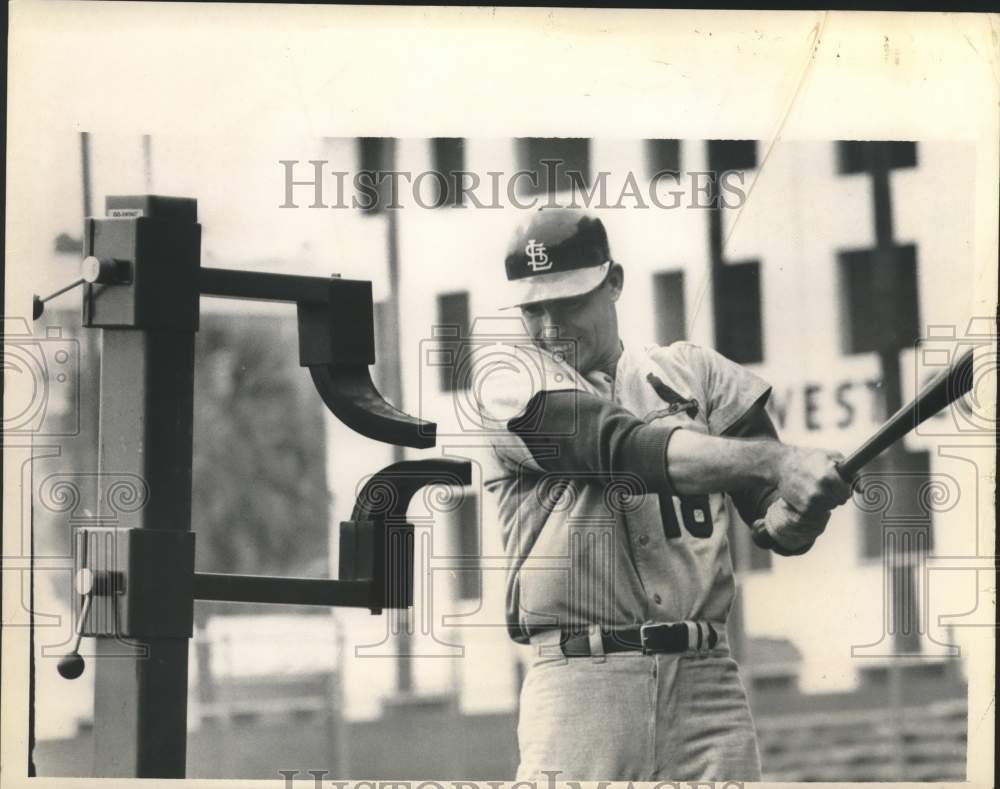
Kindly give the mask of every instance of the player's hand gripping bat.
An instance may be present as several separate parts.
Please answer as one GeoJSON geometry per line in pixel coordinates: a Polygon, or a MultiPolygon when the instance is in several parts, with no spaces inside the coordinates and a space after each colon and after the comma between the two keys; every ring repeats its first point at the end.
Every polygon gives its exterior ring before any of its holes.
{"type": "MultiPolygon", "coordinates": [[[[920,424],[940,411],[971,390],[973,381],[973,353],[974,349],[970,348],[949,367],[924,386],[914,399],[895,413],[860,447],[836,467],[845,481],[851,482],[864,466],[920,424]]],[[[752,532],[755,543],[766,548],[769,538],[766,531],[755,526],[752,532]]]]}

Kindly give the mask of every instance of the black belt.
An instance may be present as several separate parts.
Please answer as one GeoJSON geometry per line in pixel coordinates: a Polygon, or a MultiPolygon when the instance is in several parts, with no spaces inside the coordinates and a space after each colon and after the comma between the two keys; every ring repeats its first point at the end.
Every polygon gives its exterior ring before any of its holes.
{"type": "MultiPolygon", "coordinates": [[[[601,637],[604,654],[631,651],[640,651],[644,654],[682,653],[691,649],[698,650],[714,648],[718,640],[718,634],[709,622],[694,622],[697,633],[695,643],[691,643],[690,632],[687,623],[675,623],[647,624],[638,628],[620,629],[601,629],[601,637]]],[[[589,632],[565,633],[560,645],[563,654],[568,657],[588,657],[592,655],[589,632]]]]}

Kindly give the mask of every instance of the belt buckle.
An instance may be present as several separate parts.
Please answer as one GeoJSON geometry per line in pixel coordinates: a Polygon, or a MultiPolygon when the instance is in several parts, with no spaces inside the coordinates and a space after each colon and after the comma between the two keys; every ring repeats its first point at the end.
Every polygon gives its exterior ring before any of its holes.
{"type": "Polygon", "coordinates": [[[640,638],[643,655],[655,654],[647,647],[648,638],[647,634],[651,628],[666,628],[670,625],[663,623],[645,623],[640,626],[640,638]]]}

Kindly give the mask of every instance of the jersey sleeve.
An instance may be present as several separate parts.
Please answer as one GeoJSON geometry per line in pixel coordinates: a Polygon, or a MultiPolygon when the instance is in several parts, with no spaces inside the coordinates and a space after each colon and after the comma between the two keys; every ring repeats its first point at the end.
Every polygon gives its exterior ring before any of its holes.
{"type": "Polygon", "coordinates": [[[674,491],[667,470],[667,448],[672,434],[679,426],[641,420],[616,403],[580,390],[543,391],[533,397],[524,412],[508,422],[509,431],[518,437],[530,454],[533,463],[547,472],[588,472],[608,478],[619,478],[636,485],[635,494],[650,493],[673,495],[674,491]]]}
{"type": "Polygon", "coordinates": [[[566,472],[615,477],[636,485],[636,493],[649,492],[672,494],[673,490],[666,467],[666,452],[669,440],[676,426],[645,422],[619,405],[575,386],[577,382],[572,371],[560,370],[539,377],[536,383],[513,371],[497,371],[480,393],[479,407],[482,423],[486,425],[494,458],[506,474],[566,472]]]}
{"type": "Polygon", "coordinates": [[[771,391],[770,385],[757,375],[744,367],[732,361],[717,351],[690,343],[682,343],[679,350],[701,383],[709,430],[712,435],[723,435],[757,403],[765,403],[771,391]]]}

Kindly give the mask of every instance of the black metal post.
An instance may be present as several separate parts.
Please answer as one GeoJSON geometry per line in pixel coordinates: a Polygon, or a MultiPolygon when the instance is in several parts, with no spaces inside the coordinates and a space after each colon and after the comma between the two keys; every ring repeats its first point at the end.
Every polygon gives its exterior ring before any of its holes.
{"type": "MultiPolygon", "coordinates": [[[[87,220],[85,253],[102,259],[128,261],[133,278],[128,285],[95,285],[84,291],[84,325],[101,329],[98,507],[120,537],[132,530],[161,544],[190,541],[163,539],[190,533],[192,497],[194,339],[198,326],[200,235],[195,200],[138,196],[107,199],[109,219],[87,220]],[[141,480],[142,490],[123,491],[121,480],[141,480]]],[[[94,773],[101,777],[184,778],[186,758],[189,625],[130,620],[124,632],[132,635],[125,644],[117,621],[95,631],[94,773]]],[[[155,601],[160,611],[191,612],[190,586],[179,582],[157,584],[155,601]]],[[[134,593],[137,578],[160,578],[168,558],[155,550],[129,557],[134,593]]]]}
{"type": "MultiPolygon", "coordinates": [[[[122,474],[136,474],[146,482],[150,496],[145,506],[129,515],[128,528],[189,531],[191,522],[194,332],[126,329],[107,329],[102,332],[99,481],[101,506],[106,506],[116,479],[122,474]]],[[[146,656],[126,656],[117,635],[96,637],[95,684],[95,775],[102,777],[185,777],[189,639],[185,637],[142,639],[146,656]]]]}

